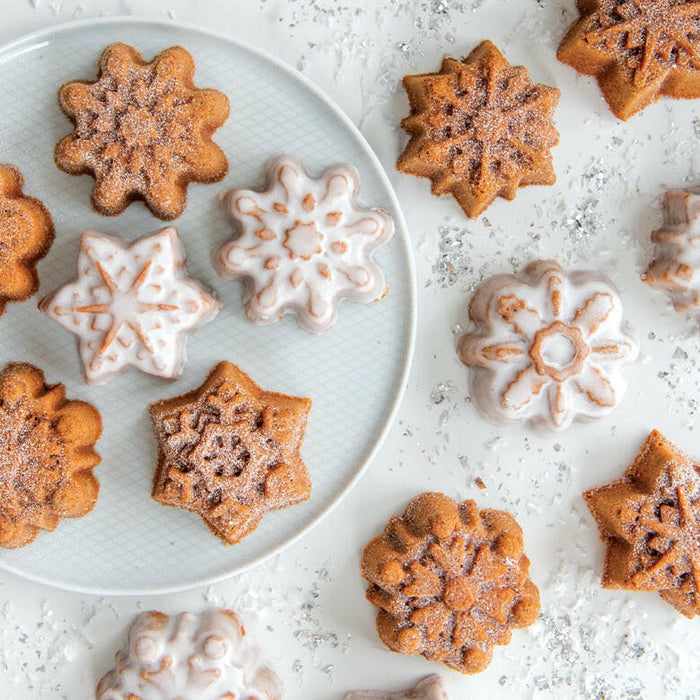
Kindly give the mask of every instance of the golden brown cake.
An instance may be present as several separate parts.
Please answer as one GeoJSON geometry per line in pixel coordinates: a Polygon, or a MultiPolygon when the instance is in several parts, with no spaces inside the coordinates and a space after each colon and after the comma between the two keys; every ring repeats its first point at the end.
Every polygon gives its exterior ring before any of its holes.
{"type": "Polygon", "coordinates": [[[691,618],[700,613],[700,464],[682,452],[655,429],[649,436],[632,464],[622,478],[603,486],[586,491],[583,495],[599,527],[602,539],[607,545],[602,577],[602,587],[658,591],[662,599],[674,606],[680,613],[691,618]]]}
{"type": "Polygon", "coordinates": [[[228,162],[222,151],[211,139],[213,132],[225,122],[229,113],[229,99],[219,90],[195,88],[193,81],[195,66],[191,55],[181,46],[168,48],[147,63],[133,47],[121,43],[108,45],[102,54],[97,82],[70,81],[59,89],[59,104],[74,125],[74,131],[59,142],[55,151],[55,160],[59,168],[73,175],[92,174],[96,180],[92,198],[93,208],[105,215],[119,215],[133,199],[142,199],[158,218],[169,220],[178,217],[185,209],[188,183],[221,181],[228,171],[228,162]]]}
{"type": "Polygon", "coordinates": [[[22,189],[24,182],[20,171],[14,166],[7,164],[0,164],[0,316],[4,312],[6,303],[26,300],[37,291],[39,284],[36,268],[37,262],[47,254],[54,238],[54,228],[50,215],[42,203],[36,199],[23,194],[22,189]]]}
{"type": "Polygon", "coordinates": [[[700,97],[700,3],[695,0],[576,0],[581,17],[571,28],[561,43],[557,55],[560,61],[570,65],[582,74],[594,76],[613,114],[622,120],[626,120],[663,96],[688,99],[700,97]]]}
{"type": "Polygon", "coordinates": [[[365,547],[362,559],[362,574],[369,583],[367,599],[379,608],[376,623],[380,638],[391,650],[407,654],[420,654],[463,673],[474,673],[484,670],[491,662],[493,645],[510,643],[512,629],[528,626],[534,622],[539,611],[539,591],[528,575],[529,561],[523,552],[522,529],[508,512],[493,510],[480,510],[474,501],[459,503],[441,493],[422,493],[410,502],[403,516],[390,518],[382,536],[376,537],[365,547]]]}
{"type": "Polygon", "coordinates": [[[289,507],[310,498],[311,482],[300,452],[311,403],[310,399],[264,391],[233,363],[223,361],[214,367],[201,387],[184,395],[151,404],[150,410],[159,450],[158,463],[154,478],[152,497],[161,504],[183,508],[199,514],[212,532],[229,544],[234,544],[254,530],[268,511],[289,507]]]}
{"type": "Polygon", "coordinates": [[[101,459],[93,448],[102,431],[100,414],[93,406],[85,402],[65,399],[65,385],[46,385],[42,370],[26,363],[9,363],[0,373],[0,490],[0,546],[11,548],[21,547],[33,541],[41,530],[54,530],[60,519],[81,517],[94,508],[100,484],[91,472],[101,459]]]}
{"type": "Polygon", "coordinates": [[[401,122],[411,138],[397,161],[397,169],[402,172],[431,179],[433,195],[452,194],[469,217],[476,218],[498,197],[513,200],[519,187],[530,185],[551,185],[556,181],[550,149],[558,143],[559,136],[552,123],[552,116],[560,95],[559,89],[532,83],[525,67],[512,67],[492,42],[483,40],[463,61],[445,57],[439,72],[404,76],[403,83],[410,101],[410,115],[401,122]]]}

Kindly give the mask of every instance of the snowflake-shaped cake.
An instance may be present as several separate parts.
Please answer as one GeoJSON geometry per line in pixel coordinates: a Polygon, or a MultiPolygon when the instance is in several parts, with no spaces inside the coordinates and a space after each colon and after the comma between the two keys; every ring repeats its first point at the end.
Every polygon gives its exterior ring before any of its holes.
{"type": "Polygon", "coordinates": [[[445,57],[439,72],[404,76],[403,83],[409,97],[411,112],[401,123],[411,138],[398,160],[397,167],[402,172],[432,179],[432,194],[439,195],[451,193],[469,217],[478,217],[498,196],[512,201],[519,187],[530,185],[551,185],[556,181],[550,149],[558,143],[559,137],[552,123],[552,115],[561,93],[558,89],[531,82],[526,68],[511,66],[493,43],[483,40],[463,62],[445,57]]]}
{"type": "Polygon", "coordinates": [[[185,700],[282,700],[282,687],[278,677],[271,669],[261,663],[258,649],[245,640],[245,630],[240,619],[233,611],[225,609],[210,609],[198,614],[186,612],[172,616],[156,611],[141,613],[130,626],[126,647],[116,653],[116,667],[103,676],[96,689],[96,700],[162,700],[174,698],[185,700]]]}
{"type": "Polygon", "coordinates": [[[186,509],[199,514],[212,532],[231,545],[255,530],[267,512],[292,506],[308,499],[311,493],[311,481],[300,453],[312,400],[263,390],[235,365],[224,361],[214,367],[201,387],[189,393],[152,404],[150,410],[159,449],[152,495],[160,504],[186,509]]]}
{"type": "Polygon", "coordinates": [[[649,436],[623,478],[583,493],[588,505],[598,524],[602,539],[608,544],[601,584],[606,588],[618,588],[658,591],[663,599],[689,618],[700,615],[700,464],[682,452],[655,429],[649,436]]]}
{"type": "Polygon", "coordinates": [[[650,265],[642,277],[643,281],[654,287],[664,291],[670,296],[676,311],[692,313],[700,324],[700,190],[693,191],[670,191],[665,193],[663,205],[664,209],[664,227],[653,232],[651,238],[657,245],[657,257],[650,265]]]}
{"type": "Polygon", "coordinates": [[[421,654],[463,673],[477,673],[491,662],[493,645],[509,643],[512,629],[533,624],[539,610],[539,591],[528,577],[529,561],[523,552],[522,530],[510,514],[495,510],[479,510],[474,500],[458,503],[440,493],[425,493],[413,498],[402,517],[392,517],[381,536],[373,539],[365,548],[362,559],[362,573],[369,583],[367,599],[379,608],[376,623],[380,638],[392,650],[407,654],[421,654]]]}
{"type": "Polygon", "coordinates": [[[191,55],[181,46],[168,48],[147,63],[133,47],[116,42],[105,49],[100,60],[98,81],[70,81],[59,89],[59,104],[74,124],[74,131],[60,141],[55,150],[55,159],[59,168],[73,175],[91,173],[96,180],[92,198],[93,207],[105,215],[117,215],[134,199],[143,199],[156,217],[172,220],[181,214],[186,205],[187,187],[190,182],[218,182],[228,173],[228,162],[223,152],[211,139],[213,132],[225,122],[229,113],[229,99],[219,90],[196,88],[193,81],[195,66],[191,55]]]}
{"type": "Polygon", "coordinates": [[[624,364],[635,359],[638,349],[636,341],[622,331],[623,313],[620,298],[608,281],[590,273],[578,272],[567,276],[556,261],[535,261],[520,275],[497,275],[483,282],[474,293],[469,306],[469,315],[477,329],[461,337],[458,348],[459,359],[472,368],[472,395],[483,414],[495,423],[533,422],[557,431],[568,427],[575,418],[599,418],[611,412],[622,399],[627,385],[621,371],[624,364]]]}
{"type": "Polygon", "coordinates": [[[186,337],[213,318],[220,306],[216,298],[206,291],[200,283],[185,274],[185,252],[175,228],[169,227],[142,237],[130,244],[118,237],[87,229],[82,235],[78,260],[78,277],[39,302],[42,311],[79,337],[79,351],[86,381],[90,384],[102,384],[131,365],[147,373],[166,378],[180,377],[186,358],[186,337]]]}
{"type": "Polygon", "coordinates": [[[443,680],[440,676],[434,674],[420,680],[409,689],[397,692],[369,691],[359,691],[348,693],[345,695],[343,700],[449,700],[443,680]]]}
{"type": "Polygon", "coordinates": [[[373,251],[389,240],[394,230],[393,220],[385,210],[363,207],[358,200],[360,183],[357,171],[350,165],[340,165],[327,170],[318,178],[310,178],[298,160],[283,156],[272,159],[267,166],[267,184],[264,190],[232,189],[221,200],[225,211],[238,230],[238,235],[220,249],[215,257],[215,267],[222,277],[245,279],[244,307],[248,318],[259,325],[278,321],[286,313],[295,313],[301,325],[317,334],[327,331],[335,322],[339,303],[344,299],[367,303],[380,299],[386,292],[383,273],[373,260],[373,251]]]}
{"type": "Polygon", "coordinates": [[[559,47],[558,58],[583,74],[595,76],[611,111],[620,119],[626,120],[662,96],[678,98],[700,98],[700,2],[693,0],[577,0],[582,19],[573,25],[559,47]]]}

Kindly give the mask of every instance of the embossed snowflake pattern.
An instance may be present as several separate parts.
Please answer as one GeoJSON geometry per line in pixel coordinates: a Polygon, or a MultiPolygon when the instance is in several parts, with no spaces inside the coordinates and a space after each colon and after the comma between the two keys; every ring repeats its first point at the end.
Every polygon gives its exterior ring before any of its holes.
{"type": "Polygon", "coordinates": [[[561,94],[558,89],[531,82],[526,68],[511,66],[493,43],[484,40],[463,62],[448,57],[443,61],[440,72],[405,76],[403,81],[410,100],[411,114],[401,122],[411,138],[397,162],[399,171],[432,179],[432,194],[439,195],[452,193],[469,217],[477,217],[499,196],[512,201],[521,186],[553,184],[555,180],[550,149],[558,143],[559,137],[552,123],[552,115],[561,94]]]}
{"type": "Polygon", "coordinates": [[[611,412],[622,398],[626,385],[621,373],[622,365],[634,359],[638,350],[636,342],[622,331],[622,306],[616,291],[604,279],[585,273],[575,273],[567,277],[556,261],[538,261],[529,265],[522,275],[498,275],[486,281],[476,290],[469,307],[470,318],[476,325],[476,330],[461,337],[458,349],[459,358],[473,369],[472,393],[479,407],[488,418],[498,423],[531,421],[554,430],[566,429],[576,417],[598,418],[611,412]]]}
{"type": "Polygon", "coordinates": [[[171,226],[127,244],[122,238],[88,230],[82,235],[78,260],[78,277],[42,300],[39,306],[47,315],[78,336],[80,354],[87,384],[102,384],[131,365],[147,373],[172,379],[180,375],[185,362],[187,336],[213,318],[220,306],[218,300],[184,272],[185,253],[176,230],[171,226]]]}
{"type": "Polygon", "coordinates": [[[700,325],[700,190],[688,191],[676,190],[666,192],[664,198],[664,226],[653,232],[651,237],[656,246],[657,257],[642,276],[642,280],[654,288],[664,291],[671,297],[675,311],[691,313],[700,325]]]}
{"type": "Polygon", "coordinates": [[[380,209],[364,207],[358,201],[359,177],[355,169],[347,165],[340,165],[326,171],[317,179],[309,177],[300,163],[290,157],[277,157],[267,164],[267,187],[261,191],[233,189],[223,197],[223,208],[238,230],[238,235],[220,249],[215,258],[215,266],[220,276],[245,279],[244,309],[254,323],[267,324],[278,320],[286,313],[295,313],[302,326],[313,332],[323,333],[335,323],[339,303],[344,299],[361,302],[378,301],[386,292],[383,274],[372,258],[375,249],[389,240],[395,228],[388,213],[380,209]]]}
{"type": "Polygon", "coordinates": [[[559,48],[558,58],[583,73],[596,76],[605,97],[616,116],[625,120],[664,94],[682,99],[700,97],[700,3],[695,0],[595,0],[582,8],[582,18],[572,27],[559,48]]]}
{"type": "Polygon", "coordinates": [[[533,623],[539,610],[539,592],[528,576],[529,562],[523,551],[522,531],[509,513],[492,510],[480,511],[472,500],[459,504],[440,493],[424,493],[413,499],[402,518],[392,517],[383,535],[372,540],[364,550],[362,564],[363,575],[369,582],[367,599],[379,608],[377,628],[382,641],[390,648],[401,653],[422,655],[464,673],[474,673],[483,670],[490,663],[493,645],[509,643],[512,629],[533,623]]]}
{"type": "Polygon", "coordinates": [[[603,575],[603,587],[659,591],[662,598],[688,617],[700,614],[700,465],[682,452],[657,431],[653,430],[623,479],[585,492],[584,496],[599,526],[602,538],[608,545],[603,575]]]}

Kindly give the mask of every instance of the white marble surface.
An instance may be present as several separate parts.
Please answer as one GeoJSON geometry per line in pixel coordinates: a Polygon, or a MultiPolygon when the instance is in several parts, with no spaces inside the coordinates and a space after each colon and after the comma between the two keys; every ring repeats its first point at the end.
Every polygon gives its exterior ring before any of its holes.
{"type": "Polygon", "coordinates": [[[664,188],[697,184],[700,174],[698,103],[663,101],[623,124],[610,116],[594,82],[555,61],[555,47],[575,14],[572,0],[427,0],[420,2],[305,0],[207,1],[3,0],[0,12],[0,42],[9,41],[29,31],[79,17],[135,13],[198,23],[276,54],[318,83],[362,129],[387,169],[404,208],[414,244],[419,284],[419,328],[414,367],[398,419],[373,464],[354,490],[316,530],[274,560],[210,588],[148,598],[99,598],[58,591],[0,572],[0,696],[10,698],[89,698],[97,680],[109,667],[134,613],[155,607],[170,612],[224,603],[237,609],[285,682],[288,698],[341,698],[344,691],[364,687],[396,689],[441,668],[419,657],[404,657],[385,651],[374,633],[374,611],[364,598],[358,563],[362,546],[416,493],[430,488],[511,511],[524,528],[526,548],[543,601],[541,617],[530,629],[516,632],[509,647],[496,648],[492,665],[476,677],[444,671],[451,697],[691,697],[700,686],[698,623],[681,617],[655,594],[603,591],[598,584],[603,548],[580,491],[619,476],[651,428],[657,427],[688,451],[698,454],[699,340],[693,321],[671,311],[664,297],[639,282],[639,274],[652,256],[649,234],[660,222],[659,196],[664,188]],[[576,426],[556,437],[534,434],[524,428],[497,428],[484,423],[467,398],[467,371],[455,360],[455,327],[467,325],[466,301],[476,282],[493,273],[513,271],[535,257],[557,257],[566,267],[599,269],[615,279],[642,351],[629,372],[629,395],[616,413],[596,423],[576,426]],[[553,187],[522,189],[514,202],[497,201],[478,222],[468,222],[452,200],[431,198],[427,181],[400,175],[392,169],[404,138],[397,124],[408,108],[399,80],[404,73],[436,70],[443,54],[462,56],[486,36],[497,43],[512,63],[525,63],[535,80],[559,87],[563,94],[555,117],[562,141],[553,154],[559,182],[553,187]],[[486,491],[474,486],[476,475],[485,481],[486,491]]]}

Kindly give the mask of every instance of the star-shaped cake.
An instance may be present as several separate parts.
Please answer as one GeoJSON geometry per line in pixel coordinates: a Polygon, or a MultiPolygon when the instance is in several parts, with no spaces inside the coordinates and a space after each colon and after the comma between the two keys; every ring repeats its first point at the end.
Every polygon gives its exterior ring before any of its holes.
{"type": "Polygon", "coordinates": [[[663,96],[688,99],[700,97],[700,3],[696,0],[577,0],[581,17],[571,28],[559,47],[557,58],[581,73],[594,76],[613,114],[624,121],[663,96]]]}
{"type": "Polygon", "coordinates": [[[77,277],[40,301],[40,310],[78,336],[80,355],[86,383],[100,385],[132,366],[152,375],[168,378],[180,377],[185,362],[187,337],[214,317],[220,306],[218,300],[197,281],[187,276],[185,269],[185,252],[176,230],[172,226],[142,237],[130,244],[119,237],[87,229],[81,237],[77,277]]]}
{"type": "Polygon", "coordinates": [[[300,452],[312,400],[263,390],[234,364],[224,361],[214,367],[201,387],[184,395],[151,404],[150,411],[158,444],[158,463],[154,478],[152,496],[158,502],[198,513],[212,532],[229,544],[234,544],[254,530],[267,512],[291,506],[310,498],[311,482],[300,452]]]}
{"type": "Polygon", "coordinates": [[[484,40],[462,61],[445,57],[439,72],[404,76],[403,83],[410,101],[410,115],[401,122],[411,138],[397,161],[397,169],[408,174],[431,178],[433,195],[452,194],[469,217],[478,217],[498,196],[512,201],[519,187],[530,185],[551,185],[556,181],[550,149],[558,143],[559,136],[552,123],[552,116],[560,95],[559,89],[531,82],[526,68],[511,66],[493,43],[484,40]]]}
{"type": "Polygon", "coordinates": [[[602,539],[607,545],[602,581],[603,587],[658,591],[661,597],[683,614],[691,618],[700,613],[700,464],[682,452],[655,429],[649,436],[623,478],[606,485],[586,491],[583,495],[599,527],[602,539]]]}

